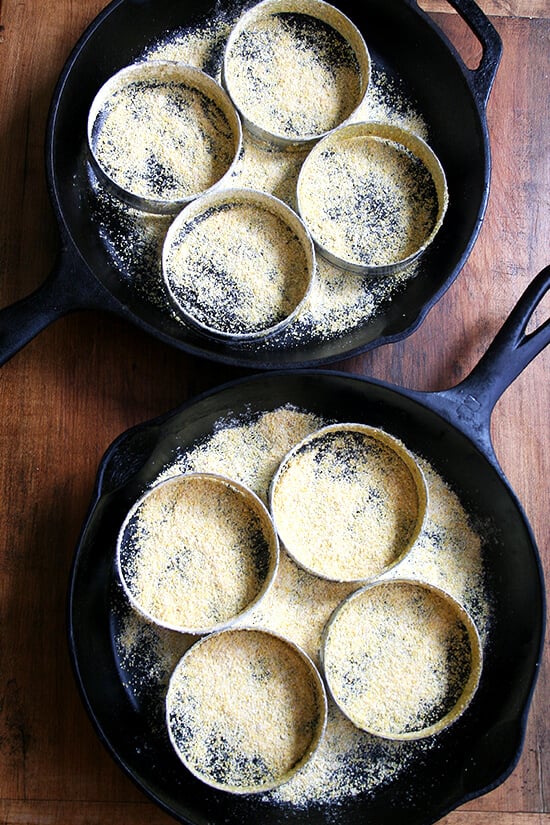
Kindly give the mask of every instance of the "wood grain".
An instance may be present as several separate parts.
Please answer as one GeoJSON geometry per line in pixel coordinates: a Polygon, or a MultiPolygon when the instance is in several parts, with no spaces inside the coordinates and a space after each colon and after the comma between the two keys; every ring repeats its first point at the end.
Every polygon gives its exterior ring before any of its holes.
{"type": "MultiPolygon", "coordinates": [[[[97,464],[111,441],[129,426],[171,409],[196,393],[239,374],[238,370],[206,363],[172,350],[110,316],[88,313],[66,317],[48,328],[0,370],[0,825],[99,825],[122,822],[157,825],[174,821],[147,800],[119,770],[97,739],[82,706],[71,674],[65,638],[65,596],[71,561],[93,488],[97,464]]],[[[504,42],[504,55],[487,108],[493,160],[490,198],[482,230],[463,272],[413,335],[399,344],[386,346],[335,366],[424,390],[437,390],[454,384],[471,371],[532,277],[550,261],[550,109],[548,95],[550,11],[547,1],[485,2],[479,4],[491,15],[504,42]]],[[[0,306],[8,305],[38,287],[53,264],[59,240],[46,189],[43,153],[48,107],[59,72],[76,39],[102,8],[104,0],[44,0],[40,3],[2,0],[0,11],[0,306]]],[[[526,369],[498,403],[492,418],[492,437],[501,465],[524,508],[538,542],[546,575],[550,575],[550,426],[550,347],[526,369]]],[[[511,776],[498,788],[443,818],[444,825],[548,825],[550,821],[550,658],[546,649],[530,715],[522,758],[511,776]]],[[[435,12],[434,16],[470,61],[477,53],[455,14],[435,12]]],[[[532,321],[539,323],[550,314],[547,299],[532,321]]]]}
{"type": "MultiPolygon", "coordinates": [[[[486,0],[479,4],[485,13],[491,17],[513,17],[518,18],[525,17],[529,19],[538,18],[548,18],[549,13],[547,0],[486,0]]],[[[450,0],[418,0],[419,5],[428,12],[439,12],[448,13],[451,9],[450,0]]]]}

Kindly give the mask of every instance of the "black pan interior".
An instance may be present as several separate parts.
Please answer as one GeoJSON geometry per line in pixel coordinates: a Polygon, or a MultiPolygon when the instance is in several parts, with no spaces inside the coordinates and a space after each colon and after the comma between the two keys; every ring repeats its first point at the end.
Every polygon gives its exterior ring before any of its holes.
{"type": "Polygon", "coordinates": [[[214,390],[157,421],[133,429],[119,438],[105,456],[98,478],[96,495],[77,550],[70,590],[69,611],[70,645],[77,677],[86,705],[99,733],[118,762],[142,788],[177,819],[197,825],[245,825],[291,823],[346,825],[360,821],[396,825],[428,825],[461,803],[500,783],[512,770],[521,750],[526,716],[535,677],[543,632],[543,589],[538,556],[530,528],[502,473],[467,437],[424,404],[421,397],[381,383],[330,371],[267,373],[214,390]],[[304,810],[268,805],[257,799],[216,792],[188,775],[178,762],[165,735],[151,731],[151,708],[133,698],[123,685],[113,639],[116,628],[112,599],[117,586],[113,560],[116,534],[129,506],[172,458],[178,445],[187,447],[209,434],[214,423],[229,412],[240,414],[271,410],[288,403],[336,420],[362,422],[382,427],[402,439],[408,447],[427,459],[453,487],[477,523],[484,526],[485,558],[493,611],[492,624],[480,687],[469,709],[451,728],[439,735],[437,746],[414,759],[406,772],[372,794],[362,794],[337,807],[314,807],[304,810]]]}
{"type": "Polygon", "coordinates": [[[376,316],[336,337],[303,336],[297,341],[282,334],[267,344],[234,346],[200,337],[138,292],[123,265],[114,264],[113,249],[101,239],[90,202],[85,153],[86,114],[98,88],[114,72],[137,59],[152,42],[179,28],[191,28],[202,21],[236,16],[238,8],[228,0],[214,3],[203,0],[183,3],[172,0],[115,0],[86,32],[68,62],[52,105],[47,160],[51,190],[64,235],[73,241],[81,268],[88,269],[105,289],[105,305],[172,344],[199,355],[252,368],[281,368],[327,363],[403,337],[413,331],[458,274],[476,238],[483,216],[488,192],[490,163],[483,96],[473,92],[454,50],[415,4],[400,0],[372,0],[358,6],[346,0],[337,4],[362,30],[376,66],[400,83],[407,99],[412,100],[428,125],[430,144],[442,162],[448,179],[450,203],[443,227],[424,258],[417,274],[391,301],[381,305],[376,316]]]}

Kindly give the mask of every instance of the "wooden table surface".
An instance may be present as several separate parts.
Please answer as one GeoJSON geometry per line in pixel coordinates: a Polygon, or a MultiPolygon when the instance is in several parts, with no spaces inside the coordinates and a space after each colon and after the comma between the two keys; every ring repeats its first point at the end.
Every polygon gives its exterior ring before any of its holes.
{"type": "MultiPolygon", "coordinates": [[[[79,698],[70,667],[65,632],[66,589],[71,561],[92,492],[98,462],[111,441],[126,428],[171,408],[238,373],[175,351],[108,315],[90,312],[71,315],[51,325],[0,370],[0,823],[99,825],[103,823],[167,824],[172,820],[145,798],[121,772],[96,738],[79,698]]],[[[550,0],[479,0],[502,36],[504,53],[487,109],[494,167],[489,202],[482,230],[465,268],[416,333],[401,343],[382,347],[336,366],[418,389],[435,390],[451,386],[471,370],[531,279],[550,261],[550,0]]],[[[47,111],[56,80],[73,43],[104,5],[103,0],[0,0],[0,307],[13,303],[40,285],[54,261],[59,238],[46,191],[43,152],[47,111]]],[[[523,372],[497,404],[492,420],[492,434],[498,458],[533,527],[547,576],[550,572],[550,347],[523,372]]],[[[539,825],[550,822],[550,658],[546,653],[532,704],[523,754],[514,772],[501,786],[446,816],[445,825],[539,825]]],[[[476,58],[476,44],[444,0],[422,0],[470,62],[476,58]]],[[[549,313],[547,299],[532,321],[539,324],[549,313]]]]}

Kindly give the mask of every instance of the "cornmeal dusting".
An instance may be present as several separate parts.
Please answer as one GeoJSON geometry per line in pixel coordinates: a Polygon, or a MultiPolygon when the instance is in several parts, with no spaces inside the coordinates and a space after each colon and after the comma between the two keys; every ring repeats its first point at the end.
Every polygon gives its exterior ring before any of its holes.
{"type": "Polygon", "coordinates": [[[197,775],[210,784],[237,792],[262,790],[285,780],[308,757],[317,743],[324,719],[324,711],[320,683],[315,680],[314,671],[297,649],[271,633],[248,629],[225,631],[206,638],[192,647],[176,667],[167,695],[167,718],[172,741],[183,762],[197,775]]]}
{"type": "Polygon", "coordinates": [[[236,193],[227,199],[208,206],[197,214],[194,209],[190,218],[183,220],[184,212],[171,230],[164,260],[164,272],[178,305],[199,324],[211,330],[230,335],[249,335],[266,331],[287,319],[295,310],[309,289],[312,274],[303,240],[282,216],[264,203],[240,196],[236,193]]]}
{"type": "Polygon", "coordinates": [[[231,477],[255,492],[262,501],[267,504],[269,487],[274,474],[286,453],[300,441],[323,425],[324,420],[312,413],[305,413],[290,406],[264,412],[250,419],[246,417],[234,419],[229,415],[226,420],[221,419],[205,441],[175,457],[172,463],[161,472],[158,480],[164,480],[177,473],[208,472],[223,475],[230,471],[231,477]]]}
{"type": "Polygon", "coordinates": [[[221,60],[226,41],[235,23],[234,19],[227,20],[217,16],[212,19],[204,21],[190,28],[171,30],[166,37],[149,45],[139,59],[149,61],[169,61],[178,62],[197,67],[213,77],[219,82],[221,78],[221,60]]]}
{"type": "Polygon", "coordinates": [[[276,563],[276,544],[268,518],[242,490],[223,480],[204,476],[187,476],[172,479],[152,489],[130,514],[121,534],[119,565],[123,582],[136,606],[147,616],[169,627],[195,631],[207,629],[226,623],[251,605],[261,594],[274,571],[276,563]]]}
{"type": "Polygon", "coordinates": [[[163,201],[180,201],[196,195],[217,183],[229,169],[238,150],[238,140],[225,113],[218,103],[197,86],[173,79],[174,67],[159,65],[150,76],[127,82],[110,95],[95,120],[92,135],[92,148],[98,163],[110,178],[123,189],[145,199],[163,201]]]}
{"type": "Polygon", "coordinates": [[[324,133],[345,120],[360,103],[362,90],[361,75],[356,55],[351,46],[340,33],[322,20],[305,13],[277,12],[252,21],[236,36],[226,57],[225,80],[233,100],[248,120],[271,134],[288,138],[303,138],[324,133]]]}
{"type": "MultiPolygon", "coordinates": [[[[317,255],[317,272],[310,295],[301,310],[280,333],[253,343],[256,351],[290,349],[315,341],[334,340],[372,322],[390,301],[399,299],[407,285],[422,271],[422,262],[416,262],[391,276],[357,275],[336,267],[317,255]]],[[[137,300],[179,323],[185,324],[175,313],[162,277],[161,254],[163,241],[169,225],[166,219],[130,208],[114,197],[93,175],[93,169],[90,173],[90,205],[98,227],[100,237],[125,287],[134,293],[137,300]]],[[[244,129],[242,153],[224,186],[256,188],[278,197],[296,210],[296,181],[307,152],[284,151],[266,143],[258,142],[244,129]]],[[[223,48],[236,19],[213,19],[187,29],[170,32],[163,40],[150,44],[144,52],[143,59],[179,61],[193,65],[220,81],[223,48]]],[[[429,137],[425,120],[397,77],[390,77],[381,66],[373,62],[370,83],[363,101],[349,120],[377,120],[411,130],[425,140],[429,137]]]]}
{"type": "MultiPolygon", "coordinates": [[[[283,785],[265,794],[271,804],[299,808],[344,802],[359,794],[372,794],[403,774],[407,767],[429,749],[437,747],[437,737],[412,742],[386,740],[359,729],[346,718],[330,698],[326,733],[311,759],[283,785]]],[[[398,577],[428,582],[447,591],[469,612],[485,645],[490,627],[490,604],[484,576],[482,542],[464,506],[442,477],[425,459],[417,457],[428,487],[428,504],[426,516],[420,535],[406,558],[381,578],[390,581],[398,577]]],[[[271,479],[286,453],[309,434],[331,423],[310,411],[283,406],[255,413],[244,410],[220,419],[200,442],[178,450],[159,473],[157,482],[183,472],[208,472],[227,473],[252,489],[266,503],[271,479]]],[[[264,598],[236,624],[266,629],[285,636],[298,645],[318,664],[324,628],[337,606],[357,589],[357,585],[324,580],[301,569],[282,548],[277,576],[264,598]]],[[[173,650],[169,653],[170,641],[164,636],[158,645],[150,644],[151,657],[159,656],[159,663],[148,662],[146,680],[148,687],[157,678],[157,691],[150,687],[150,705],[155,708],[164,707],[166,675],[181,650],[180,634],[171,633],[173,650]]],[[[137,615],[121,624],[117,655],[130,667],[136,645],[129,652],[124,648],[128,638],[127,625],[145,621],[137,615]]],[[[129,693],[144,704],[143,689],[130,675],[126,676],[129,693]]],[[[163,631],[148,626],[147,637],[163,631]]],[[[134,632],[130,639],[144,638],[134,632]]],[[[151,710],[151,719],[159,717],[151,710]]]]}
{"type": "Polygon", "coordinates": [[[233,182],[240,186],[258,190],[274,195],[296,210],[296,186],[299,173],[307,152],[303,150],[284,151],[276,148],[267,143],[256,140],[245,131],[241,153],[232,173],[233,182]]]}
{"type": "Polygon", "coordinates": [[[114,592],[111,616],[117,649],[116,651],[123,685],[128,692],[132,694],[135,703],[147,707],[148,719],[152,728],[159,729],[165,724],[164,704],[159,695],[159,689],[165,693],[173,671],[184,653],[196,639],[196,635],[191,635],[168,629],[150,622],[140,613],[131,607],[121,585],[114,592]]]}
{"type": "Polygon", "coordinates": [[[341,606],[330,624],[324,644],[324,670],[331,691],[339,706],[358,727],[385,737],[419,734],[453,714],[468,682],[474,662],[467,628],[458,613],[447,599],[432,589],[405,581],[393,581],[368,587],[353,596],[341,606]]]}
{"type": "Polygon", "coordinates": [[[391,140],[368,135],[342,138],[311,154],[299,183],[300,212],[313,236],[322,247],[343,261],[355,265],[386,266],[405,260],[420,249],[430,236],[437,220],[438,200],[432,176],[423,162],[405,147],[391,140]]]}
{"type": "Polygon", "coordinates": [[[397,448],[367,431],[350,427],[327,429],[308,440],[285,459],[274,482],[271,508],[277,530],[288,552],[300,565],[322,577],[342,581],[364,580],[377,576],[396,563],[413,541],[424,515],[424,505],[419,496],[419,478],[415,476],[397,448]]]}

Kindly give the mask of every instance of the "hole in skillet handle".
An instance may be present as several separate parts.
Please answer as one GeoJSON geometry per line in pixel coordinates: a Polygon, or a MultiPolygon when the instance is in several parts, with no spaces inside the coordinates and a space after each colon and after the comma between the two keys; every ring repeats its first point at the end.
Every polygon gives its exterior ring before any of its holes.
{"type": "Polygon", "coordinates": [[[537,333],[537,330],[550,323],[550,289],[541,299],[529,319],[525,327],[525,335],[528,337],[537,333]]]}
{"type": "Polygon", "coordinates": [[[521,296],[505,322],[476,367],[460,386],[467,389],[473,397],[482,400],[484,408],[490,412],[500,396],[529,364],[550,342],[550,317],[538,325],[536,316],[544,298],[547,302],[550,289],[550,264],[535,277],[521,296]]]}
{"type": "Polygon", "coordinates": [[[446,37],[449,45],[464,64],[473,91],[479,106],[485,108],[496,74],[502,53],[502,41],[497,31],[489,19],[473,0],[414,0],[419,8],[431,22],[433,13],[437,14],[437,25],[446,37]]]}
{"type": "Polygon", "coordinates": [[[469,375],[454,387],[432,395],[431,408],[441,410],[447,419],[456,425],[490,457],[493,463],[498,465],[490,435],[490,419],[497,401],[521,373],[550,343],[550,317],[538,325],[537,315],[540,305],[550,292],[550,264],[536,276],[523,293],[482,357],[469,375]]]}
{"type": "Polygon", "coordinates": [[[481,42],[464,19],[444,0],[418,0],[419,7],[428,14],[436,14],[437,23],[451,41],[467,68],[473,71],[478,70],[483,54],[483,47],[481,42]]]}

